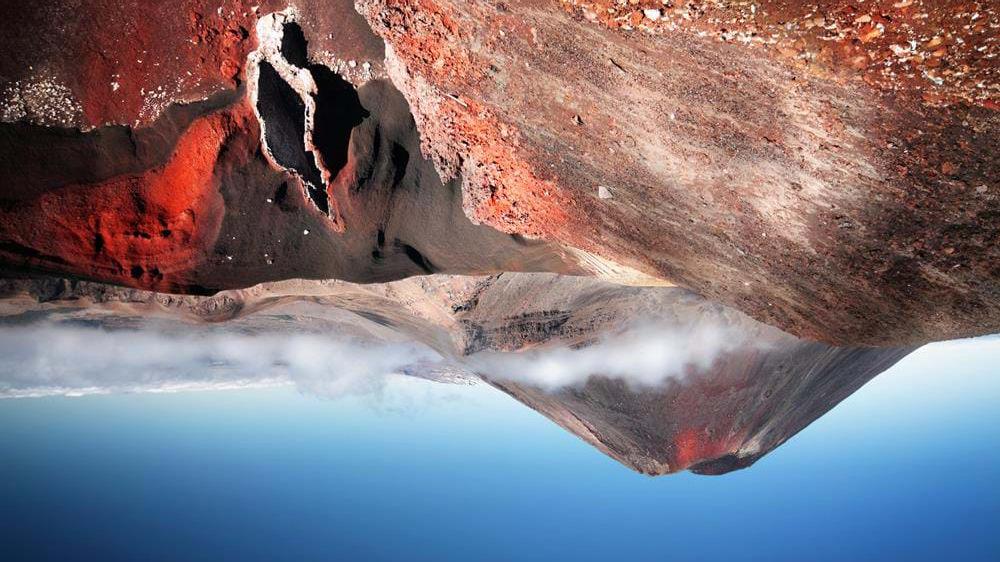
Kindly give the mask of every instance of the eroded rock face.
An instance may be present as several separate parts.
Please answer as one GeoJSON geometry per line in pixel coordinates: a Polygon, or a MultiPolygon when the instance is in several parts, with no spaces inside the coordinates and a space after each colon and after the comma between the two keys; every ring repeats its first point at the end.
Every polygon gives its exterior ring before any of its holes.
{"type": "MultiPolygon", "coordinates": [[[[968,86],[977,93],[975,103],[930,104],[918,86],[899,80],[891,92],[858,79],[791,63],[780,51],[727,42],[681,29],[659,33],[623,32],[585,23],[538,0],[491,2],[362,0],[358,7],[387,43],[387,71],[409,100],[424,137],[424,147],[445,178],[462,176],[467,215],[501,230],[559,240],[689,287],[798,334],[828,340],[874,344],[996,330],[998,314],[998,200],[995,187],[1000,168],[995,147],[1000,146],[995,87],[968,86]]],[[[997,14],[985,9],[980,16],[990,21],[976,37],[995,57],[997,14]]],[[[773,22],[766,9],[780,2],[763,2],[760,22],[773,22]]],[[[954,8],[922,6],[939,17],[954,8]]],[[[824,2],[827,12],[845,3],[824,2]]]]}
{"type": "MultiPolygon", "coordinates": [[[[539,274],[502,274],[488,277],[427,276],[385,284],[356,285],[340,281],[290,281],[225,292],[209,297],[164,295],[141,290],[50,278],[0,281],[0,326],[97,326],[112,330],[151,330],[217,336],[221,333],[276,335],[299,333],[322,334],[331,342],[347,337],[372,344],[418,341],[442,354],[442,360],[401,366],[404,373],[438,380],[463,381],[478,375],[633,470],[654,475],[690,470],[704,474],[720,474],[746,467],[779,446],[911,351],[907,349],[838,348],[798,339],[680,288],[629,287],[587,278],[539,274]],[[676,373],[646,382],[594,373],[571,384],[550,387],[519,372],[520,355],[561,351],[561,362],[577,362],[575,353],[614,352],[614,346],[603,343],[610,336],[641,327],[648,320],[656,320],[663,346],[678,345],[669,338],[708,328],[722,336],[702,362],[683,356],[658,366],[676,373]]],[[[13,392],[49,393],[44,379],[27,388],[9,388],[0,376],[0,397],[13,392]]],[[[87,376],[69,377],[77,384],[94,385],[87,376]]]]}
{"type": "MultiPolygon", "coordinates": [[[[347,61],[340,65],[305,36],[320,20],[307,20],[295,9],[261,16],[272,42],[258,44],[252,33],[243,38],[240,80],[235,90],[222,90],[201,101],[170,105],[153,121],[127,125],[53,127],[24,120],[0,124],[0,258],[9,269],[66,273],[97,280],[163,291],[202,294],[273,280],[293,278],[333,278],[370,282],[438,272],[477,273],[510,270],[543,270],[577,274],[584,271],[566,251],[544,241],[531,241],[472,224],[463,214],[457,181],[443,185],[430,162],[421,156],[417,131],[404,98],[388,80],[377,77],[380,61],[347,61]],[[324,64],[346,69],[342,77],[324,64]]],[[[120,108],[101,118],[128,124],[139,117],[120,108]]],[[[362,44],[347,52],[381,56],[362,44]]],[[[364,26],[369,41],[382,45],[364,26]]]]}
{"type": "Polygon", "coordinates": [[[1000,330],[1000,212],[995,70],[997,15],[992,7],[973,3],[878,3],[863,10],[840,0],[821,1],[823,17],[776,0],[755,3],[754,13],[712,2],[687,19],[653,2],[617,7],[608,2],[403,0],[248,2],[43,1],[0,4],[5,29],[0,44],[9,55],[0,65],[0,262],[7,270],[40,271],[160,291],[204,294],[292,277],[375,282],[439,272],[470,274],[525,270],[598,276],[632,284],[680,284],[799,336],[843,344],[891,345],[994,332],[1000,330]]]}

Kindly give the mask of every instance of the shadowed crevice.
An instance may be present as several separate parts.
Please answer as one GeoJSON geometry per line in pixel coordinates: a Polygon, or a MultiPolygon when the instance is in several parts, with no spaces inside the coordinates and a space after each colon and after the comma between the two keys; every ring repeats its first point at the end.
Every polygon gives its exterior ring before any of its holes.
{"type": "Polygon", "coordinates": [[[329,202],[322,176],[311,155],[305,148],[305,105],[299,96],[281,77],[271,64],[261,61],[259,68],[257,107],[263,123],[265,141],[271,154],[280,166],[296,171],[303,180],[309,197],[323,213],[329,213],[329,202]]]}
{"type": "Polygon", "coordinates": [[[347,165],[350,140],[353,129],[362,123],[369,115],[360,102],[358,94],[354,87],[339,75],[322,65],[310,65],[309,69],[317,85],[316,106],[313,129],[313,141],[332,179],[347,165]]]}
{"type": "Polygon", "coordinates": [[[396,247],[404,252],[407,257],[422,270],[428,274],[436,273],[436,269],[432,263],[418,250],[412,246],[396,240],[396,247]]]}
{"type": "Polygon", "coordinates": [[[759,459],[760,455],[743,456],[731,453],[709,460],[700,462],[688,468],[695,474],[712,476],[725,474],[731,472],[744,469],[749,467],[759,459]]]}
{"type": "Polygon", "coordinates": [[[282,37],[280,51],[285,60],[296,67],[303,68],[308,67],[307,46],[307,42],[302,29],[298,24],[291,22],[284,24],[282,28],[282,37]]]}
{"type": "Polygon", "coordinates": [[[289,22],[284,25],[281,46],[281,52],[287,62],[299,68],[308,69],[316,85],[314,114],[311,133],[314,147],[318,152],[331,180],[344,168],[348,159],[348,152],[352,130],[363,122],[370,114],[361,104],[356,90],[353,85],[338,74],[322,64],[310,64],[308,57],[308,42],[301,27],[297,23],[289,22]]]}

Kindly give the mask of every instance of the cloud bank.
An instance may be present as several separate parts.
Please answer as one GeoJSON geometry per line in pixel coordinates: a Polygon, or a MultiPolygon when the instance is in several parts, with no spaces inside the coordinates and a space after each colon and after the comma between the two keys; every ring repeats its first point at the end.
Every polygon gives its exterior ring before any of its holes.
{"type": "Polygon", "coordinates": [[[313,335],[256,335],[228,332],[214,332],[183,335],[148,329],[141,331],[110,331],[98,328],[51,325],[0,329],[0,398],[138,392],[163,392],[295,385],[304,392],[329,397],[374,391],[383,384],[385,376],[403,372],[409,365],[440,362],[440,356],[425,346],[400,344],[374,345],[313,335]]]}
{"type": "Polygon", "coordinates": [[[557,346],[510,353],[484,352],[454,362],[419,344],[368,343],[307,334],[252,334],[221,330],[163,331],[154,326],[138,330],[108,330],[97,327],[42,324],[26,327],[0,328],[0,398],[147,392],[173,392],[295,385],[301,392],[326,397],[379,392],[390,374],[407,374],[444,382],[469,383],[477,373],[495,380],[507,380],[551,390],[582,384],[595,375],[621,379],[637,387],[651,387],[708,369],[719,356],[748,343],[734,330],[704,323],[686,326],[645,323],[618,335],[603,338],[584,348],[557,346]]]}
{"type": "Polygon", "coordinates": [[[668,380],[694,375],[711,367],[717,358],[749,343],[743,335],[734,329],[717,325],[699,324],[684,326],[644,323],[618,335],[604,338],[592,345],[581,348],[559,347],[508,353],[484,352],[469,357],[470,368],[491,378],[533,385],[548,390],[583,384],[592,376],[597,375],[619,379],[639,388],[659,386],[668,380]]]}

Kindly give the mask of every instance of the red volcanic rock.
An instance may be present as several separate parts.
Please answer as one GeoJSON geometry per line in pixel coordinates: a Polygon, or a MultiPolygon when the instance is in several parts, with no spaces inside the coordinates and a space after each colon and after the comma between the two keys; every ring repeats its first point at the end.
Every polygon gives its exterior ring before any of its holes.
{"type": "Polygon", "coordinates": [[[641,0],[624,5],[613,0],[558,0],[568,12],[615,29],[637,29],[658,34],[689,32],[721,42],[739,44],[765,51],[826,78],[857,78],[882,91],[918,92],[924,102],[935,106],[964,102],[996,109],[1000,95],[1000,69],[996,62],[1000,47],[996,41],[1000,23],[995,6],[991,2],[960,0],[877,0],[863,3],[823,0],[808,3],[789,0],[761,0],[739,4],[717,0],[672,3],[668,7],[658,0],[641,0]]]}
{"type": "MultiPolygon", "coordinates": [[[[98,117],[47,118],[45,112],[17,112],[18,103],[4,101],[6,123],[0,125],[0,258],[7,269],[50,272],[162,291],[205,293],[286,278],[338,278],[359,281],[379,281],[435,272],[478,273],[520,269],[581,273],[581,268],[559,248],[475,226],[462,213],[457,183],[442,184],[429,161],[421,158],[417,131],[404,99],[382,76],[382,44],[348,2],[325,8],[311,5],[284,12],[273,44],[261,45],[256,34],[257,21],[271,13],[242,6],[186,5],[183,10],[146,6],[161,16],[159,25],[144,28],[142,41],[152,45],[143,87],[126,89],[107,72],[105,85],[129,103],[105,106],[98,117]],[[195,73],[197,85],[175,96],[160,96],[157,84],[174,83],[177,74],[195,73]],[[218,61],[235,61],[240,71],[216,81],[218,61]],[[226,29],[246,28],[248,34],[236,43],[224,38],[226,29]],[[335,24],[344,47],[336,52],[329,28],[335,24]],[[164,57],[179,48],[198,61],[164,57]],[[271,69],[266,89],[259,78],[265,65],[271,69]],[[147,114],[138,110],[163,101],[147,114]],[[180,32],[190,28],[205,39],[180,32]],[[302,90],[306,75],[313,90],[302,90]],[[177,43],[180,33],[190,45],[177,43]]],[[[30,106],[43,109],[60,100],[108,99],[107,95],[79,85],[71,54],[90,51],[113,52],[121,36],[95,31],[93,38],[73,31],[91,27],[89,15],[109,8],[102,5],[72,14],[45,39],[62,43],[63,51],[37,50],[6,61],[0,72],[0,89],[15,90],[32,68],[44,67],[72,88],[43,95],[30,106]],[[41,52],[49,57],[45,66],[34,62],[41,52]]],[[[44,14],[61,10],[63,2],[50,0],[21,13],[7,6],[15,20],[39,27],[44,14]]],[[[3,38],[12,45],[29,44],[28,27],[3,38]]]]}
{"type": "Polygon", "coordinates": [[[212,1],[42,0],[30,3],[2,2],[0,85],[0,262],[7,270],[48,272],[165,291],[205,293],[286,278],[333,278],[370,282],[438,272],[472,274],[529,270],[594,275],[637,283],[682,285],[800,336],[838,343],[876,345],[918,342],[1000,331],[1000,221],[995,8],[979,2],[854,4],[825,0],[814,8],[776,0],[735,7],[721,2],[681,3],[533,0],[359,0],[277,2],[212,1]]]}
{"type": "Polygon", "coordinates": [[[6,252],[23,248],[26,265],[42,269],[70,270],[114,282],[167,290],[186,285],[185,276],[204,262],[219,232],[224,211],[216,169],[225,166],[241,166],[239,159],[249,158],[257,141],[251,111],[244,103],[194,121],[178,140],[175,150],[164,165],[133,175],[122,175],[92,184],[69,184],[22,203],[0,209],[0,218],[7,236],[4,242],[6,252]],[[250,134],[250,139],[233,140],[250,134]],[[54,221],[61,228],[51,228],[54,221]]]}
{"type": "Polygon", "coordinates": [[[0,63],[0,100],[3,104],[4,121],[14,118],[42,124],[93,128],[108,124],[148,125],[171,103],[198,101],[225,89],[234,89],[240,77],[245,57],[255,45],[250,33],[257,18],[252,5],[266,10],[267,2],[192,0],[100,0],[78,3],[47,0],[36,2],[0,2],[0,13],[5,31],[0,37],[0,47],[7,55],[0,63]]]}

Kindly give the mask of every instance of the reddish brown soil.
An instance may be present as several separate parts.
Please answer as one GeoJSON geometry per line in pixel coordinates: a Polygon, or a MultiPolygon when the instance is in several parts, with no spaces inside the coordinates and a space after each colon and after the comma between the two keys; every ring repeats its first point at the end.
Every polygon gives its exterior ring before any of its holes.
{"type": "Polygon", "coordinates": [[[267,11],[269,2],[189,0],[95,0],[82,7],[68,2],[47,1],[33,2],[0,1],[0,19],[11,32],[0,33],[0,48],[6,55],[0,63],[0,89],[23,87],[41,80],[66,87],[79,104],[82,111],[61,123],[88,128],[114,123],[137,125],[149,124],[172,102],[204,99],[219,91],[234,88],[239,80],[247,53],[255,47],[252,33],[256,19],[252,5],[267,11]]]}
{"type": "MultiPolygon", "coordinates": [[[[0,253],[11,263],[30,269],[76,271],[121,284],[168,290],[185,284],[185,277],[205,259],[218,234],[224,210],[216,171],[219,166],[240,165],[230,160],[220,163],[222,149],[236,137],[250,136],[242,140],[251,146],[256,143],[256,127],[250,108],[244,103],[199,119],[181,136],[173,153],[165,165],[136,175],[118,176],[96,184],[68,185],[23,203],[7,205],[0,212],[5,240],[0,253]]],[[[238,159],[250,156],[243,143],[244,151],[230,150],[229,155],[238,159]]]]}
{"type": "Polygon", "coordinates": [[[873,2],[769,0],[724,1],[600,0],[559,0],[565,10],[616,29],[637,29],[656,34],[690,33],[724,42],[757,47],[816,73],[845,78],[859,77],[880,90],[919,95],[927,103],[941,105],[963,102],[997,108],[1000,92],[1000,13],[995,2],[959,0],[877,0],[873,2]]]}
{"type": "MultiPolygon", "coordinates": [[[[454,0],[364,0],[358,6],[391,47],[388,70],[411,103],[428,151],[444,175],[462,175],[464,198],[473,215],[496,228],[554,239],[689,287],[796,334],[834,342],[880,344],[985,333],[1000,330],[1000,250],[996,178],[1000,175],[998,114],[991,103],[964,100],[982,89],[962,82],[935,102],[918,82],[872,82],[796,62],[781,51],[726,41],[685,28],[648,33],[594,25],[539,0],[485,1],[472,5],[454,0]],[[549,195],[566,218],[557,222],[527,212],[516,220],[480,210],[512,193],[539,193],[549,195]],[[518,189],[514,175],[481,176],[480,168],[528,170],[541,189],[518,189]],[[495,137],[479,136],[476,122],[503,135],[504,153],[495,153],[495,137]]],[[[993,38],[982,31],[969,51],[956,51],[955,65],[974,63],[988,73],[993,38]]],[[[941,32],[958,34],[965,24],[957,20],[941,32]]],[[[783,22],[790,7],[761,21],[783,22]]],[[[722,24],[711,14],[703,23],[722,24]]],[[[629,2],[632,13],[645,4],[629,2]]]]}

